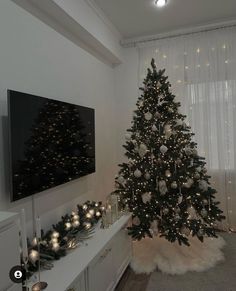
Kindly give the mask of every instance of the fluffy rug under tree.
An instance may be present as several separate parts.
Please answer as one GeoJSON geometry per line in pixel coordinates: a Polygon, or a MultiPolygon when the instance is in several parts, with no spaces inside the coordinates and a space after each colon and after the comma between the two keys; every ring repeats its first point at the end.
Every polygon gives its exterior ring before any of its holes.
{"type": "Polygon", "coordinates": [[[177,274],[183,274],[189,271],[194,271],[201,272],[213,267],[219,262],[224,260],[224,255],[221,250],[225,244],[223,237],[213,238],[204,238],[204,243],[201,243],[198,238],[193,237],[189,238],[190,246],[179,245],[178,242],[172,243],[168,242],[166,239],[158,237],[148,238],[133,243],[133,258],[131,264],[131,268],[137,273],[152,273],[156,268],[165,273],[174,275],[177,274]]]}

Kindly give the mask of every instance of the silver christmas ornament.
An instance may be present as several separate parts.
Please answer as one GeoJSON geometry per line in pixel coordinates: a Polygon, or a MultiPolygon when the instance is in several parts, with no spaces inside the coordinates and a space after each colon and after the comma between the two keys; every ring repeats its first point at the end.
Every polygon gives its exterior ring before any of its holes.
{"type": "Polygon", "coordinates": [[[208,205],[208,203],[207,199],[204,199],[203,201],[203,205],[208,205]]]}
{"type": "Polygon", "coordinates": [[[126,133],[125,135],[125,139],[128,141],[132,140],[131,139],[131,134],[130,133],[126,133]]]}
{"type": "Polygon", "coordinates": [[[172,175],[170,171],[171,170],[166,170],[165,173],[166,178],[167,177],[171,177],[172,175]]]}
{"type": "Polygon", "coordinates": [[[137,178],[141,177],[142,175],[141,171],[138,169],[136,169],[134,173],[134,176],[137,178]]]}
{"type": "Polygon", "coordinates": [[[153,125],[152,127],[152,131],[156,132],[157,130],[157,129],[156,125],[153,125]]]}
{"type": "Polygon", "coordinates": [[[121,175],[117,178],[117,181],[121,184],[123,184],[125,182],[125,178],[121,175]]]}
{"type": "Polygon", "coordinates": [[[178,186],[176,181],[173,181],[171,184],[171,188],[173,189],[177,189],[178,186]]]}
{"type": "Polygon", "coordinates": [[[181,234],[188,236],[190,235],[190,229],[184,226],[180,229],[181,234]]]}
{"type": "Polygon", "coordinates": [[[169,213],[169,209],[168,208],[164,208],[162,212],[163,212],[164,216],[165,215],[169,213]]]}
{"type": "Polygon", "coordinates": [[[195,173],[194,178],[198,180],[200,179],[200,175],[197,171],[197,173],[195,173]]]}
{"type": "Polygon", "coordinates": [[[197,217],[196,211],[194,207],[192,206],[191,206],[187,208],[187,213],[188,211],[189,217],[187,218],[192,219],[196,219],[197,217]]]}
{"type": "Polygon", "coordinates": [[[183,196],[181,194],[178,198],[178,204],[181,204],[183,200],[183,196]]]}
{"type": "Polygon", "coordinates": [[[166,187],[166,182],[164,180],[160,180],[158,184],[159,188],[160,195],[163,196],[168,192],[167,185],[166,187]]]}
{"type": "Polygon", "coordinates": [[[201,211],[202,218],[203,216],[204,218],[207,217],[208,213],[206,209],[204,207],[201,211]]]}
{"type": "Polygon", "coordinates": [[[177,213],[174,217],[175,222],[176,221],[179,221],[181,219],[179,215],[177,213]]]}
{"type": "Polygon", "coordinates": [[[151,192],[147,192],[143,194],[142,195],[142,200],[145,205],[147,202],[150,202],[151,198],[152,197],[151,192]]]}
{"type": "Polygon", "coordinates": [[[146,112],[145,115],[144,115],[146,120],[149,121],[152,119],[152,113],[148,112],[146,112]]]}
{"type": "Polygon", "coordinates": [[[149,180],[150,178],[150,176],[149,172],[146,172],[144,176],[146,180],[149,180]]]}
{"type": "Polygon", "coordinates": [[[160,152],[163,154],[165,154],[167,152],[168,148],[164,145],[163,144],[160,148],[160,152]]]}
{"type": "Polygon", "coordinates": [[[175,210],[173,210],[177,213],[181,213],[179,212],[181,211],[179,207],[175,207],[175,210]]]}
{"type": "Polygon", "coordinates": [[[170,138],[171,134],[172,136],[172,132],[171,125],[170,124],[166,124],[164,127],[164,131],[165,137],[166,139],[170,138]]]}
{"type": "Polygon", "coordinates": [[[200,180],[199,183],[199,189],[204,192],[208,190],[209,185],[208,184],[205,180],[200,180]]]}
{"type": "Polygon", "coordinates": [[[176,164],[179,165],[183,164],[182,163],[182,160],[179,158],[176,159],[176,164]]]}
{"type": "Polygon", "coordinates": [[[161,115],[158,111],[155,113],[155,117],[160,118],[161,116],[161,115]]]}
{"type": "Polygon", "coordinates": [[[146,154],[148,150],[147,151],[147,146],[143,143],[141,143],[139,147],[139,148],[138,152],[141,158],[143,158],[146,154]]]}

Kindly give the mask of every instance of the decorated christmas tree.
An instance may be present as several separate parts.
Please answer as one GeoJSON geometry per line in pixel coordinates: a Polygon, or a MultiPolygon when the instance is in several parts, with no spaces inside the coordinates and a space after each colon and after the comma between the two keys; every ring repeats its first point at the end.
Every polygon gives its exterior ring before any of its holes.
{"type": "Polygon", "coordinates": [[[186,125],[185,120],[186,116],[179,112],[180,103],[175,101],[175,97],[170,90],[171,85],[164,74],[165,70],[157,70],[154,60],[152,60],[151,66],[143,82],[142,93],[137,102],[137,108],[134,115],[131,128],[125,133],[126,142],[124,146],[128,160],[120,165],[120,170],[115,182],[116,192],[121,197],[121,201],[127,206],[133,215],[132,225],[129,229],[129,233],[135,240],[139,240],[147,236],[152,237],[157,234],[171,242],[177,241],[181,244],[189,245],[188,235],[195,236],[202,242],[205,236],[216,237],[216,222],[224,219],[222,212],[218,207],[219,202],[214,201],[216,190],[211,187],[205,164],[204,158],[199,156],[197,150],[197,145],[191,138],[195,135],[191,131],[190,127],[186,125]]]}

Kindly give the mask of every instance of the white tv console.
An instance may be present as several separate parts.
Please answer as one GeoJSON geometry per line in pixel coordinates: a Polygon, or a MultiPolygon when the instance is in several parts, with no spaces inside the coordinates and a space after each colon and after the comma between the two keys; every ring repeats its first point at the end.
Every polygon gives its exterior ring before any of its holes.
{"type": "Polygon", "coordinates": [[[48,287],[44,290],[53,291],[110,291],[114,290],[123,273],[130,262],[132,255],[132,241],[126,230],[127,225],[131,217],[131,214],[127,214],[123,216],[107,229],[101,229],[98,225],[92,238],[86,241],[87,245],[84,245],[72,251],[66,256],[62,258],[58,261],[54,261],[54,266],[51,270],[43,271],[41,274],[41,281],[48,282],[48,287]]]}

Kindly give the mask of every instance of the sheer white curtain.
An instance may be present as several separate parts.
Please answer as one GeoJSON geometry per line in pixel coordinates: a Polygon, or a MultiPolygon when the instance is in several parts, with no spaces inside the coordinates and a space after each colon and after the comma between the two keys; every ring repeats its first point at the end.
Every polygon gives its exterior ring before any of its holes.
{"type": "Polygon", "coordinates": [[[186,114],[188,122],[195,134],[195,140],[198,144],[198,148],[199,154],[206,157],[207,165],[209,172],[212,177],[211,183],[218,191],[217,198],[221,203],[221,208],[223,209],[227,219],[225,227],[236,229],[236,119],[236,27],[232,27],[211,31],[198,33],[144,43],[138,45],[139,50],[140,84],[145,76],[152,57],[156,60],[157,67],[161,69],[165,68],[170,81],[172,85],[172,90],[176,97],[181,103],[181,109],[182,113],[186,114]]]}

